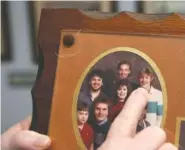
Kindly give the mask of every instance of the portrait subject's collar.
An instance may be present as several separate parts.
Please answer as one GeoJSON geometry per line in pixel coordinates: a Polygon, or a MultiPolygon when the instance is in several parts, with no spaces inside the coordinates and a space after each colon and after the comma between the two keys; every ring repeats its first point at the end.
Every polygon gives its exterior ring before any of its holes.
{"type": "Polygon", "coordinates": [[[108,118],[102,121],[97,123],[97,125],[101,126],[101,125],[105,124],[108,120],[108,118]]]}

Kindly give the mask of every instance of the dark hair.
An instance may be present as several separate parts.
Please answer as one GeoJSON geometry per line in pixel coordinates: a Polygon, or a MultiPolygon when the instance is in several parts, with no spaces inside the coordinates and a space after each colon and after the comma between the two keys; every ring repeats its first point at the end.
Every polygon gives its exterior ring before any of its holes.
{"type": "Polygon", "coordinates": [[[152,83],[153,85],[154,79],[154,74],[152,70],[148,68],[143,68],[138,74],[138,80],[142,75],[146,74],[152,77],[151,85],[152,83]]]}
{"type": "Polygon", "coordinates": [[[109,108],[109,102],[111,102],[107,99],[101,97],[97,97],[94,101],[93,106],[94,104],[94,109],[96,105],[100,103],[103,103],[108,105],[109,108]]]}
{"type": "Polygon", "coordinates": [[[107,99],[103,97],[99,97],[95,99],[93,103],[90,111],[90,115],[89,120],[90,124],[91,124],[95,123],[95,119],[96,121],[94,111],[96,106],[98,106],[96,105],[100,103],[107,104],[108,108],[108,117],[110,114],[110,107],[109,102],[111,102],[107,99]]]}
{"type": "Polygon", "coordinates": [[[93,78],[91,77],[97,76],[101,78],[103,81],[104,72],[100,69],[95,69],[91,71],[88,76],[88,81],[89,81],[93,78]]]}
{"type": "Polygon", "coordinates": [[[117,66],[117,70],[119,70],[122,64],[123,66],[124,64],[129,66],[129,70],[131,71],[132,70],[132,66],[131,66],[130,62],[126,61],[127,60],[123,60],[119,62],[117,66]]]}
{"type": "Polygon", "coordinates": [[[77,111],[89,111],[89,108],[87,104],[83,102],[78,102],[77,109],[77,111]]]}
{"type": "MultiPolygon", "coordinates": [[[[125,100],[128,100],[127,99],[130,95],[132,91],[132,87],[130,81],[125,79],[121,79],[123,80],[119,80],[116,85],[116,93],[117,91],[120,87],[125,86],[127,87],[127,95],[125,100]]],[[[117,93],[116,96],[117,98],[117,93]]],[[[125,101],[125,102],[126,102],[127,101],[125,101]]]]}

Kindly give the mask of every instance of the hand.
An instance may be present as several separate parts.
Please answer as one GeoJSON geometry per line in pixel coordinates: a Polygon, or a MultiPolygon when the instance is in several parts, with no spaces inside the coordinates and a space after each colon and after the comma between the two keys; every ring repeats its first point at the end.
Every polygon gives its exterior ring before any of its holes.
{"type": "Polygon", "coordinates": [[[1,146],[2,150],[17,150],[21,149],[28,150],[43,150],[49,148],[51,144],[51,141],[49,137],[45,135],[42,135],[33,131],[30,131],[28,130],[31,122],[31,117],[28,118],[15,125],[9,129],[4,133],[1,136],[1,146]]]}
{"type": "Polygon", "coordinates": [[[139,88],[132,93],[124,107],[124,108],[117,117],[112,124],[106,139],[105,141],[98,150],[178,150],[173,145],[169,143],[165,143],[166,137],[166,136],[165,132],[161,129],[157,127],[151,126],[136,134],[136,127],[139,119],[147,103],[148,97],[148,96],[147,92],[143,89],[139,88]]]}
{"type": "MultiPolygon", "coordinates": [[[[98,150],[177,150],[173,145],[169,143],[165,143],[166,137],[165,132],[161,129],[157,127],[153,127],[151,126],[145,129],[136,135],[135,133],[136,129],[136,126],[141,114],[147,103],[148,96],[146,91],[143,89],[137,89],[132,93],[122,111],[114,121],[109,132],[106,140],[98,150]]],[[[51,144],[51,140],[47,136],[38,134],[38,133],[32,131],[28,131],[29,126],[31,121],[30,117],[29,119],[23,121],[14,126],[7,131],[1,136],[2,145],[2,150],[14,150],[18,149],[33,150],[40,150],[49,148],[51,144]]]]}

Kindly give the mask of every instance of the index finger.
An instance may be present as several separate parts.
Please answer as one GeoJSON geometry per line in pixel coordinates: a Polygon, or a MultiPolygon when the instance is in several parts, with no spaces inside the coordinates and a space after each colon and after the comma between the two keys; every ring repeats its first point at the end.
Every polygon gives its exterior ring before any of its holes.
{"type": "Polygon", "coordinates": [[[142,113],[142,112],[147,104],[148,98],[149,97],[147,92],[146,90],[142,88],[139,88],[132,92],[127,101],[125,105],[122,110],[116,118],[112,124],[108,134],[108,137],[119,137],[117,138],[124,137],[132,137],[136,130],[136,127],[139,119],[142,113]]]}

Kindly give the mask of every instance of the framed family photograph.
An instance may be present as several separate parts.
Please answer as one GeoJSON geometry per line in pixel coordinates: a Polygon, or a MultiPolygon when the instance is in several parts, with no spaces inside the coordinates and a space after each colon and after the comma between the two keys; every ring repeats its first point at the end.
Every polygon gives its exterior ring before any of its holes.
{"type": "Polygon", "coordinates": [[[87,150],[97,150],[105,140],[112,124],[117,117],[126,106],[128,98],[133,92],[139,88],[144,89],[149,95],[146,105],[139,116],[134,134],[137,134],[149,126],[157,126],[163,129],[167,135],[167,141],[175,144],[181,148],[182,134],[184,130],[184,124],[178,121],[179,116],[182,121],[185,116],[184,101],[185,96],[184,93],[185,86],[182,81],[184,81],[185,73],[184,69],[185,65],[185,47],[184,43],[185,33],[185,18],[179,14],[155,15],[151,15],[125,12],[121,12],[117,14],[110,14],[94,12],[86,12],[73,9],[46,9],[42,11],[40,23],[38,41],[40,55],[43,59],[39,60],[39,68],[37,78],[32,93],[34,107],[32,124],[30,129],[50,136],[52,140],[51,150],[67,149],[70,150],[78,149],[87,150]],[[174,21],[180,26],[176,28],[174,21]],[[68,18],[64,17],[67,13],[68,18]]]}
{"type": "Polygon", "coordinates": [[[151,96],[145,109],[141,115],[137,128],[136,133],[151,125],[156,125],[163,128],[166,114],[166,86],[163,77],[159,68],[152,59],[140,51],[136,49],[128,47],[117,47],[106,51],[96,58],[92,62],[86,69],[79,81],[79,85],[77,90],[78,96],[74,96],[77,98],[73,103],[77,102],[77,119],[77,126],[79,130],[81,136],[85,144],[87,149],[90,149],[93,144],[94,149],[96,149],[103,143],[110,128],[111,124],[124,107],[124,105],[131,93],[135,90],[140,87],[145,88],[149,92],[151,96]],[[89,140],[87,141],[86,139],[92,139],[91,145],[89,145],[89,140]]]}

